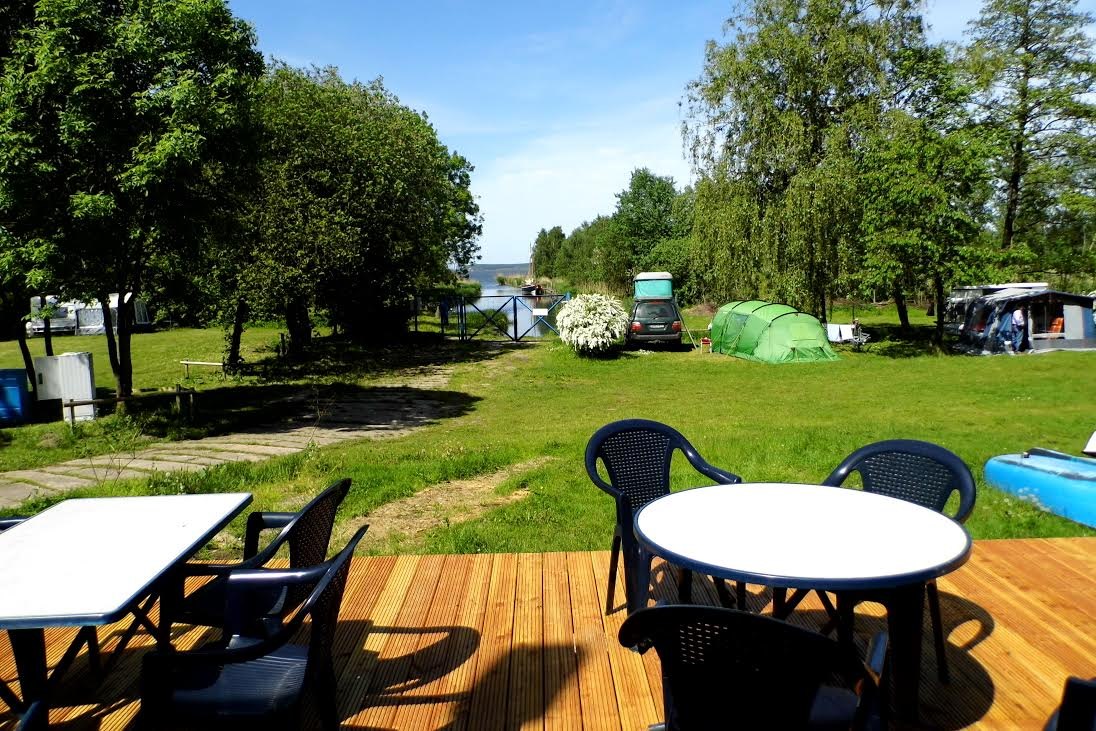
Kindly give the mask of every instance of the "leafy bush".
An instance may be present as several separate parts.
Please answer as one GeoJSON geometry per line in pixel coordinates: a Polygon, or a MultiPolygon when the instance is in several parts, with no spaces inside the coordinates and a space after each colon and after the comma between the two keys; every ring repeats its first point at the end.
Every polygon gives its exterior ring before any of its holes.
{"type": "Polygon", "coordinates": [[[603,294],[582,294],[563,304],[560,309],[557,319],[557,325],[561,339],[579,354],[594,354],[606,351],[618,339],[624,334],[628,323],[628,316],[617,299],[603,294]]]}

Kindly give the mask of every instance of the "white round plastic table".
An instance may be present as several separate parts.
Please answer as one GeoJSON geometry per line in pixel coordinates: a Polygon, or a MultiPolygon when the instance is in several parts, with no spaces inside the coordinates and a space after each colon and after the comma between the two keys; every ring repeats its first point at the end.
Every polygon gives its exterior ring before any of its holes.
{"type": "MultiPolygon", "coordinates": [[[[719,578],[785,588],[826,590],[838,592],[881,591],[887,599],[896,705],[901,715],[915,718],[920,667],[921,628],[925,582],[955,570],[969,558],[972,542],[965,528],[945,515],[906,501],[847,488],[781,483],[747,483],[699,488],[670,494],[646,504],[635,516],[634,532],[642,550],[679,566],[719,578]]],[[[637,587],[649,587],[649,575],[636,577],[637,587]]],[[[639,562],[644,574],[650,569],[647,556],[639,562]]],[[[639,607],[647,604],[640,590],[639,607]]]]}

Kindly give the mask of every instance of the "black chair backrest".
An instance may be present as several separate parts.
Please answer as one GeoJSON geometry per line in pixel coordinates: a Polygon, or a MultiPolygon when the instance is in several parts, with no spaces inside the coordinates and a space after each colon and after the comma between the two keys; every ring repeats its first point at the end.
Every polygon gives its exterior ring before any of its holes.
{"type": "Polygon", "coordinates": [[[592,436],[586,448],[586,468],[595,484],[610,494],[623,493],[628,496],[633,511],[655,499],[670,493],[670,467],[675,447],[685,442],[685,437],[665,424],[636,418],[605,425],[592,436]],[[604,461],[609,480],[607,485],[597,472],[596,459],[604,461]],[[595,462],[591,466],[591,455],[595,462]]]}
{"type": "Polygon", "coordinates": [[[301,510],[294,526],[286,539],[289,545],[291,567],[303,567],[321,563],[326,558],[337,510],[348,492],[351,482],[350,478],[345,478],[332,485],[311,501],[301,510]]]}
{"type": "Polygon", "coordinates": [[[305,597],[279,631],[261,644],[272,647],[279,646],[294,636],[306,617],[311,617],[311,637],[309,645],[309,667],[315,669],[317,659],[327,659],[331,657],[340,608],[354,551],[368,530],[368,526],[362,526],[357,530],[348,543],[341,551],[323,564],[322,576],[314,583],[302,585],[305,597]]]}
{"type": "Polygon", "coordinates": [[[1096,679],[1084,680],[1074,677],[1067,679],[1060,708],[1052,717],[1046,727],[1047,731],[1096,731],[1096,679]]]}
{"type": "Polygon", "coordinates": [[[938,445],[922,441],[900,439],[882,441],[864,446],[852,453],[825,479],[824,484],[834,486],[843,484],[851,472],[859,472],[865,491],[890,496],[920,505],[942,513],[953,492],[959,492],[960,504],[953,518],[960,522],[965,521],[973,509],[976,495],[975,483],[969,468],[957,455],[938,445]]]}
{"type": "MultiPolygon", "coordinates": [[[[285,544],[289,545],[290,568],[303,568],[320,564],[326,559],[337,510],[349,491],[351,479],[344,478],[331,485],[302,508],[263,552],[269,558],[285,544]]],[[[307,595],[305,587],[290,586],[285,606],[290,607],[300,604],[307,595]]]]}
{"type": "Polygon", "coordinates": [[[311,616],[312,631],[309,649],[311,667],[316,668],[314,660],[318,658],[331,658],[333,650],[339,613],[354,552],[358,544],[366,533],[368,526],[361,526],[345,547],[330,562],[330,570],[313,591],[302,608],[311,616]]]}
{"type": "Polygon", "coordinates": [[[648,420],[631,419],[611,423],[598,430],[588,442],[586,453],[586,468],[591,480],[601,489],[616,497],[622,494],[627,497],[633,511],[651,501],[670,492],[670,467],[674,450],[695,451],[683,435],[667,425],[648,420]],[[607,484],[599,475],[597,465],[599,458],[604,464],[610,480],[607,484]]]}
{"type": "Polygon", "coordinates": [[[730,723],[739,728],[806,728],[817,690],[837,679],[841,687],[852,688],[861,681],[873,683],[870,673],[852,649],[843,647],[828,637],[767,617],[731,609],[691,605],[668,605],[641,609],[628,617],[619,631],[620,644],[644,650],[654,646],[661,660],[667,730],[726,728],[730,723]]]}

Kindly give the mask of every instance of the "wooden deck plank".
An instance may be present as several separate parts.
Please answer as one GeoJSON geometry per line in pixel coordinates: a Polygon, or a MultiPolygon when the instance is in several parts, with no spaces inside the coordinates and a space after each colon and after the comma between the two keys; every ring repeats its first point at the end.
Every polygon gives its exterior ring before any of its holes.
{"type": "Polygon", "coordinates": [[[543,600],[543,555],[523,553],[518,555],[512,647],[509,716],[507,728],[525,731],[542,731],[544,726],[545,696],[543,663],[545,658],[543,600]]]}
{"type": "MultiPolygon", "coordinates": [[[[620,645],[618,638],[619,631],[627,612],[617,611],[604,618],[605,631],[609,637],[608,645],[610,664],[623,729],[643,729],[660,720],[662,713],[661,703],[656,705],[641,655],[620,645]]],[[[608,582],[608,563],[601,554],[591,554],[590,567],[593,573],[595,586],[599,589],[599,602],[604,607],[608,582]]],[[[618,585],[618,595],[623,589],[618,585]]]]}
{"type": "MultiPolygon", "coordinates": [[[[355,558],[348,582],[335,649],[340,713],[345,729],[586,729],[628,731],[661,720],[660,670],[655,652],[639,655],[619,646],[616,635],[626,612],[603,615],[609,553],[595,553],[355,558]]],[[[1096,649],[1096,598],[1092,569],[1096,568],[1096,539],[1029,539],[977,542],[969,564],[939,581],[953,682],[943,686],[935,676],[935,657],[926,616],[921,685],[921,718],[924,728],[1040,728],[1058,702],[1067,675],[1091,676],[1096,649]]],[[[96,685],[81,656],[62,683],[50,721],[74,729],[134,731],[141,655],[155,643],[140,631],[110,674],[96,685]]],[[[857,608],[857,633],[860,642],[884,624],[880,606],[865,603],[857,608]]],[[[813,594],[805,599],[790,621],[815,628],[825,616],[813,594]]],[[[76,630],[46,631],[48,660],[55,664],[76,630]]],[[[655,565],[655,597],[676,602],[676,580],[655,565]]],[[[175,632],[175,645],[184,649],[211,636],[207,629],[194,628],[175,632]]],[[[0,676],[13,681],[14,669],[7,638],[0,638],[0,676]]],[[[106,659],[125,623],[121,623],[99,629],[106,659]]],[[[704,577],[694,577],[694,599],[709,604],[716,599],[704,577]]],[[[767,603],[769,593],[751,586],[751,607],[767,603]]],[[[0,712],[0,730],[15,727],[14,714],[0,712]]]]}
{"type": "Polygon", "coordinates": [[[514,621],[514,605],[516,588],[517,556],[510,554],[499,554],[494,556],[491,576],[488,588],[488,606],[481,635],[481,655],[466,728],[472,731],[488,731],[505,728],[508,712],[511,655],[514,621]]]}
{"type": "Polygon", "coordinates": [[[577,674],[578,666],[577,650],[574,635],[571,590],[567,567],[567,556],[562,553],[549,553],[544,555],[544,631],[545,663],[544,676],[546,701],[545,718],[545,731],[578,731],[582,728],[581,717],[581,706],[577,674]]]}
{"type": "Polygon", "coordinates": [[[487,593],[484,589],[489,585],[493,560],[487,555],[463,556],[468,562],[465,587],[456,595],[459,599],[457,615],[454,622],[454,630],[463,632],[457,641],[452,643],[446,665],[453,669],[445,676],[445,684],[438,690],[441,696],[453,701],[435,704],[424,728],[435,729],[463,729],[467,723],[472,691],[477,680],[479,649],[487,604],[487,593]]]}
{"type": "MultiPolygon", "coordinates": [[[[567,560],[572,602],[572,616],[575,627],[575,641],[577,657],[580,704],[584,728],[596,731],[621,731],[621,724],[616,701],[608,652],[609,641],[603,623],[603,603],[594,584],[594,575],[590,568],[591,555],[583,553],[568,553],[567,560]]],[[[609,553],[592,554],[607,564],[609,553]]]]}
{"type": "Polygon", "coordinates": [[[385,590],[397,568],[397,558],[393,556],[356,559],[349,577],[340,612],[340,620],[334,650],[335,671],[339,680],[338,704],[340,718],[351,717],[360,710],[360,693],[354,693],[354,684],[364,666],[358,661],[365,653],[370,631],[382,601],[391,601],[391,597],[385,597],[385,590]]]}
{"type": "Polygon", "coordinates": [[[425,626],[425,620],[432,604],[445,556],[422,556],[411,580],[411,584],[399,613],[390,627],[374,626],[373,633],[387,633],[390,637],[379,654],[377,668],[372,677],[361,718],[365,726],[375,728],[395,728],[394,721],[400,698],[413,673],[413,658],[422,636],[413,630],[425,626]]]}
{"type": "Polygon", "coordinates": [[[371,619],[373,631],[368,632],[359,654],[348,662],[340,687],[340,693],[345,694],[345,700],[340,699],[340,706],[348,701],[351,709],[361,709],[348,719],[351,726],[366,726],[365,718],[372,709],[370,705],[370,692],[380,665],[380,659],[393,635],[376,629],[390,627],[395,624],[413,586],[412,580],[416,573],[421,557],[417,556],[399,556],[381,592],[371,619]]]}
{"type": "Polygon", "coordinates": [[[392,728],[426,728],[432,714],[430,696],[439,696],[443,679],[449,674],[445,663],[449,656],[448,649],[459,607],[451,598],[459,595],[464,587],[471,563],[466,556],[444,556],[436,591],[438,600],[430,603],[422,625],[404,628],[418,639],[411,657],[405,689],[400,693],[392,728]]]}
{"type": "Polygon", "coordinates": [[[1014,553],[1011,548],[1002,545],[993,553],[987,552],[972,558],[983,571],[974,575],[982,582],[981,592],[969,597],[978,602],[986,595],[992,596],[995,605],[1006,607],[1010,624],[1023,632],[1025,637],[1034,642],[1054,642],[1056,636],[1061,636],[1069,647],[1062,650],[1070,660],[1096,657],[1096,637],[1092,637],[1092,612],[1077,612],[1076,605],[1079,599],[1088,604],[1091,598],[1076,596],[1070,587],[1076,587],[1076,582],[1060,583],[1061,577],[1050,564],[1042,563],[1039,575],[1032,580],[1025,579],[1018,569],[1032,554],[1014,553]],[[1038,603],[1031,600],[1038,596],[1038,603]]]}

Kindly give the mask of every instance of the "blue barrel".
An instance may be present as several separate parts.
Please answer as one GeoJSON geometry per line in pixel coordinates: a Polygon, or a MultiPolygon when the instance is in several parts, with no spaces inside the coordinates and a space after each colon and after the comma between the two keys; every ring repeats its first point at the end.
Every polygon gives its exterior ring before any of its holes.
{"type": "Polygon", "coordinates": [[[0,369],[0,426],[12,426],[24,423],[28,416],[28,396],[26,371],[22,369],[0,369]]]}

